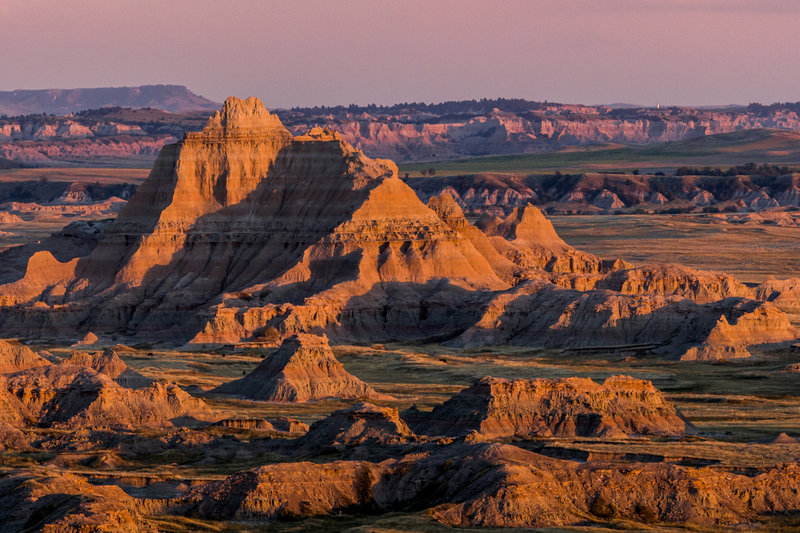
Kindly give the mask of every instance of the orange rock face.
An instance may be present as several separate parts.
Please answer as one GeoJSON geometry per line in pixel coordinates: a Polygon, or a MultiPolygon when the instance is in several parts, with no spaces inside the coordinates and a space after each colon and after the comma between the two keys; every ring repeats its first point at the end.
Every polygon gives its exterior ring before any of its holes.
{"type": "Polygon", "coordinates": [[[790,341],[799,335],[785,315],[771,304],[737,298],[729,298],[702,305],[687,299],[644,294],[630,295],[598,290],[582,291],[568,290],[539,281],[522,284],[510,291],[497,295],[484,309],[484,314],[476,323],[450,342],[453,346],[470,347],[497,344],[581,349],[643,347],[674,355],[684,354],[694,349],[701,350],[706,355],[692,358],[719,359],[748,356],[747,346],[790,341]]]}
{"type": "Polygon", "coordinates": [[[0,374],[8,374],[32,368],[49,365],[49,362],[25,346],[13,343],[0,339],[0,374]]]}
{"type": "Polygon", "coordinates": [[[4,477],[0,484],[0,507],[2,511],[0,523],[10,531],[24,531],[32,524],[44,525],[40,530],[49,532],[64,531],[86,531],[132,533],[157,532],[156,527],[147,521],[137,509],[135,499],[127,495],[120,487],[90,484],[86,479],[67,473],[57,473],[49,475],[39,475],[18,472],[11,476],[4,477]]]}
{"type": "Polygon", "coordinates": [[[106,375],[100,374],[89,368],[63,363],[35,368],[13,374],[7,378],[6,390],[25,408],[23,415],[29,415],[36,423],[49,427],[72,429],[85,427],[123,429],[171,427],[176,424],[185,424],[203,420],[213,420],[216,416],[203,401],[192,397],[175,385],[166,385],[155,383],[141,390],[132,390],[123,388],[106,375]]]}
{"type": "Polygon", "coordinates": [[[119,357],[113,349],[108,348],[101,352],[91,355],[84,352],[76,352],[64,362],[72,365],[85,366],[91,368],[97,372],[108,376],[123,387],[130,388],[141,388],[146,387],[153,382],[137,372],[129,368],[119,357]]]}
{"type": "Polygon", "coordinates": [[[366,402],[360,402],[347,409],[336,411],[327,417],[312,424],[307,434],[300,439],[296,445],[299,450],[308,452],[312,451],[317,452],[329,448],[342,449],[347,446],[365,445],[366,446],[399,444],[414,441],[415,435],[400,417],[397,409],[389,408],[382,408],[366,402]]]}
{"type": "Polygon", "coordinates": [[[245,377],[222,385],[211,392],[235,395],[255,400],[282,402],[301,402],[331,398],[351,399],[362,398],[379,398],[387,396],[377,393],[367,384],[348,373],[336,359],[328,344],[327,338],[308,334],[298,334],[286,339],[277,351],[261,363],[258,367],[245,377]]]}
{"type": "Polygon", "coordinates": [[[788,341],[798,335],[779,312],[750,300],[773,298],[775,291],[753,291],[729,276],[677,267],[634,267],[620,260],[604,259],[573,249],[561,240],[543,214],[530,204],[514,208],[504,219],[484,217],[472,226],[448,190],[424,205],[389,160],[369,159],[331,130],[316,128],[295,138],[256,98],[241,100],[231,97],[202,129],[163,149],[149,177],[105,231],[95,248],[84,257],[54,255],[44,248],[27,257],[27,273],[0,287],[0,326],[10,335],[30,336],[120,332],[146,340],[169,338],[179,344],[274,343],[293,333],[326,333],[333,341],[450,340],[457,345],[505,344],[565,347],[647,345],[656,351],[698,359],[738,357],[749,354],[748,345],[788,341]]]}
{"type": "Polygon", "coordinates": [[[755,523],[760,515],[795,510],[799,504],[800,471],[796,466],[778,467],[753,477],[709,469],[700,469],[663,464],[580,463],[550,458],[509,445],[482,444],[450,447],[377,463],[358,461],[338,461],[330,463],[283,463],[249,470],[196,489],[186,499],[189,512],[216,519],[269,520],[325,515],[363,506],[384,511],[413,507],[430,509],[432,518],[447,525],[466,527],[552,527],[584,524],[593,517],[603,521],[615,517],[634,521],[719,528],[755,523]]]}
{"type": "Polygon", "coordinates": [[[475,439],[488,439],[502,437],[565,437],[574,436],[593,437],[635,435],[683,435],[689,427],[684,419],[650,382],[623,376],[609,377],[601,386],[591,380],[582,378],[517,380],[484,378],[434,409],[431,413],[412,412],[409,417],[416,432],[428,435],[465,436],[475,439]]]}

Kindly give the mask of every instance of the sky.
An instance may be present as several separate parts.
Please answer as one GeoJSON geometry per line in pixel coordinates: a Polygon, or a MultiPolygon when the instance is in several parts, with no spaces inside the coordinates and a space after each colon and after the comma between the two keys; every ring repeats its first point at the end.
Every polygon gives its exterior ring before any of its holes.
{"type": "Polygon", "coordinates": [[[195,92],[220,102],[228,95],[260,97],[268,107],[412,102],[504,97],[586,104],[629,103],[647,105],[716,105],[800,101],[800,0],[343,0],[78,0],[0,0],[0,30],[5,44],[0,59],[0,90],[138,85],[158,83],[185,85],[195,92]]]}

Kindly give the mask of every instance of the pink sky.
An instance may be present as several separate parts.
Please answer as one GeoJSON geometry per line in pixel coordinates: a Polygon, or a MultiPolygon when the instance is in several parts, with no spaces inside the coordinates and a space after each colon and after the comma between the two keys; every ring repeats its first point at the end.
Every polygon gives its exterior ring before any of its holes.
{"type": "Polygon", "coordinates": [[[0,90],[178,83],[217,101],[229,95],[260,97],[269,108],[298,105],[434,101],[501,96],[589,104],[618,102],[699,105],[800,100],[800,0],[458,0],[393,1],[121,0],[0,0],[0,23],[5,48],[0,56],[0,90]]]}

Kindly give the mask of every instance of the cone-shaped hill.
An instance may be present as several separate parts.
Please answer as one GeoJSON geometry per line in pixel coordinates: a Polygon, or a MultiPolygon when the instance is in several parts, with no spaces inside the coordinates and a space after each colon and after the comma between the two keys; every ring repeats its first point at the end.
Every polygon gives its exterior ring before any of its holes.
{"type": "Polygon", "coordinates": [[[285,339],[279,349],[266,359],[247,376],[224,384],[212,390],[212,392],[235,395],[254,400],[281,402],[302,402],[330,398],[345,399],[374,398],[379,399],[388,397],[378,393],[365,383],[347,372],[341,364],[336,360],[326,337],[306,334],[298,334],[285,339]]]}

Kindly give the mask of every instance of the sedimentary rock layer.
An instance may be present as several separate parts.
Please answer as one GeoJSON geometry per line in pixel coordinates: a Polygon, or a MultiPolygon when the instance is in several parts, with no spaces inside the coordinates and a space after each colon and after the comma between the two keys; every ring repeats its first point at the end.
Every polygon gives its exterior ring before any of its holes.
{"type": "Polygon", "coordinates": [[[488,439],[507,437],[567,437],[571,436],[600,437],[631,435],[683,435],[689,427],[685,420],[650,382],[623,376],[610,377],[602,384],[582,378],[517,380],[484,378],[448,400],[429,413],[410,412],[403,415],[408,418],[416,432],[427,435],[468,436],[474,439],[488,439]]]}
{"type": "Polygon", "coordinates": [[[386,397],[375,392],[370,386],[347,372],[337,360],[329,346],[327,337],[304,334],[298,334],[285,339],[279,349],[262,362],[259,366],[246,376],[215,388],[212,392],[235,395],[254,400],[282,402],[301,402],[330,398],[353,399],[370,397],[375,398],[386,397]]]}

